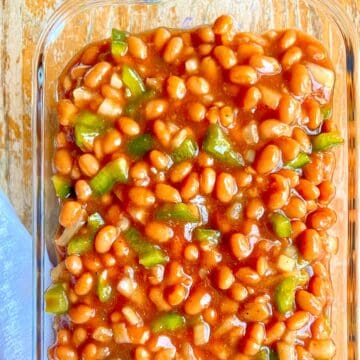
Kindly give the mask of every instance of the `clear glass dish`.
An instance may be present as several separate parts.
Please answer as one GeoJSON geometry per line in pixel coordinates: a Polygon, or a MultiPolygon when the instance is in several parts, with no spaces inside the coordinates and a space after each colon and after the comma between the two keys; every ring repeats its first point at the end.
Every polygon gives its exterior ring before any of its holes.
{"type": "Polygon", "coordinates": [[[236,19],[239,30],[260,33],[273,28],[298,28],[318,38],[329,51],[337,76],[334,95],[334,116],[345,139],[345,145],[337,150],[337,168],[335,172],[335,181],[337,185],[337,195],[333,203],[338,213],[338,222],[332,231],[340,237],[339,252],[332,260],[331,269],[335,298],[332,313],[333,336],[337,345],[337,360],[356,359],[359,352],[358,338],[359,334],[358,292],[359,268],[359,217],[358,170],[359,162],[360,120],[356,110],[357,71],[359,51],[355,30],[341,8],[332,0],[201,0],[138,1],[112,0],[71,0],[64,3],[51,18],[41,36],[34,56],[33,69],[32,131],[33,137],[33,197],[34,275],[34,314],[33,329],[34,335],[33,359],[47,359],[47,348],[53,342],[52,317],[45,314],[42,294],[50,282],[50,270],[52,266],[46,244],[53,239],[57,228],[58,204],[51,185],[52,160],[54,148],[53,136],[56,132],[55,104],[57,99],[57,78],[66,64],[85,44],[109,37],[113,27],[134,32],[139,32],[158,27],[187,28],[211,22],[222,13],[230,14],[236,19]]]}

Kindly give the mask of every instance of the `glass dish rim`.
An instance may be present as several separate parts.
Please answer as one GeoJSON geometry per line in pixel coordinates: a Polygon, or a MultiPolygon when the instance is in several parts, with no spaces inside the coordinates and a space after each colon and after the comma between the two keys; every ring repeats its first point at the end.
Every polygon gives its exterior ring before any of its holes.
{"type": "MultiPolygon", "coordinates": [[[[360,245],[355,241],[360,238],[360,199],[358,178],[360,172],[358,168],[360,156],[360,117],[359,110],[360,74],[358,74],[360,56],[359,51],[359,42],[356,31],[349,17],[341,5],[335,0],[300,0],[308,5],[322,8],[340,30],[346,50],[345,59],[352,58],[352,63],[347,61],[346,66],[347,109],[348,113],[347,120],[348,126],[353,125],[355,130],[349,140],[348,147],[350,176],[348,182],[348,209],[349,213],[348,226],[348,256],[347,277],[348,281],[347,296],[347,313],[349,357],[359,353],[360,349],[358,342],[360,338],[360,311],[357,299],[360,295],[359,283],[360,279],[360,265],[359,258],[360,245]]],[[[32,174],[33,186],[32,192],[33,268],[33,312],[32,335],[33,342],[32,359],[39,359],[42,354],[43,326],[44,311],[43,306],[43,292],[44,288],[43,279],[43,222],[42,211],[44,206],[43,187],[42,169],[43,165],[42,141],[43,137],[43,113],[42,90],[44,75],[42,71],[43,55],[49,35],[66,20],[87,9],[102,5],[129,5],[133,4],[160,5],[168,0],[66,0],[62,5],[58,7],[50,17],[41,33],[34,52],[32,64],[32,106],[31,115],[33,170],[32,174]]],[[[178,0],[169,0],[175,2],[178,0]]]]}

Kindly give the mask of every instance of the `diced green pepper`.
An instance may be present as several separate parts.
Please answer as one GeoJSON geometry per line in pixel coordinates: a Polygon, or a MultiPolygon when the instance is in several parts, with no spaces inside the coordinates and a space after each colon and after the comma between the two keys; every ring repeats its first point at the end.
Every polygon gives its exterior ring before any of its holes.
{"type": "Polygon", "coordinates": [[[285,314],[290,311],[292,311],[294,307],[295,297],[295,293],[297,284],[297,280],[293,275],[284,279],[279,283],[275,289],[275,302],[277,309],[280,313],[285,314]]]}
{"type": "Polygon", "coordinates": [[[88,227],[91,232],[96,232],[99,228],[105,224],[105,222],[101,215],[97,212],[95,212],[88,217],[87,223],[88,227]]]}
{"type": "Polygon", "coordinates": [[[143,238],[139,231],[134,228],[130,228],[123,233],[125,239],[129,244],[132,249],[136,252],[139,258],[139,263],[145,267],[149,268],[159,264],[163,264],[169,261],[167,256],[163,250],[159,247],[149,242],[143,238]]]}
{"type": "Polygon", "coordinates": [[[199,214],[194,214],[194,213],[189,205],[184,203],[177,203],[175,204],[165,204],[157,208],[155,214],[155,218],[158,220],[172,221],[191,222],[199,222],[199,214]]]}
{"type": "Polygon", "coordinates": [[[56,196],[60,198],[60,199],[64,199],[68,197],[71,193],[72,189],[71,182],[71,180],[64,177],[60,175],[56,174],[52,178],[53,185],[55,190],[56,196]]]}
{"type": "Polygon", "coordinates": [[[172,159],[173,159],[174,163],[176,163],[194,158],[197,155],[198,151],[198,147],[195,141],[191,139],[185,139],[178,148],[173,151],[171,155],[172,159]]]}
{"type": "Polygon", "coordinates": [[[112,29],[111,44],[111,52],[113,56],[124,56],[126,53],[128,49],[127,39],[127,35],[126,32],[118,30],[119,29],[112,29]]]}
{"type": "Polygon", "coordinates": [[[278,360],[278,357],[276,351],[265,346],[263,346],[256,356],[256,360],[278,360]]]}
{"type": "Polygon", "coordinates": [[[298,156],[294,159],[286,163],[285,162],[285,166],[295,169],[301,168],[307,164],[311,161],[309,156],[305,153],[304,152],[300,152],[298,156]]]}
{"type": "Polygon", "coordinates": [[[159,333],[165,331],[174,331],[179,329],[185,327],[186,323],[185,317],[179,314],[174,312],[169,312],[171,313],[166,313],[161,315],[152,322],[151,327],[152,331],[155,333],[159,333]]]}
{"type": "Polygon", "coordinates": [[[109,123],[96,114],[92,113],[88,111],[83,111],[78,114],[75,125],[75,141],[78,147],[84,151],[88,148],[92,146],[95,138],[96,137],[101,134],[109,127],[109,123]]]}
{"type": "Polygon", "coordinates": [[[326,120],[330,118],[332,114],[332,108],[330,107],[323,107],[321,110],[322,115],[324,120],[326,120]]]}
{"type": "Polygon", "coordinates": [[[103,167],[90,181],[90,185],[94,193],[99,196],[111,190],[115,183],[127,183],[128,179],[129,165],[125,158],[121,157],[110,162],[103,167]]]}
{"type": "Polygon", "coordinates": [[[270,217],[270,221],[272,226],[273,232],[278,236],[283,238],[286,237],[290,237],[292,232],[291,223],[289,219],[286,216],[279,213],[272,213],[270,217]]]}
{"type": "Polygon", "coordinates": [[[219,126],[220,125],[212,124],[208,128],[202,147],[204,151],[205,151],[215,158],[217,160],[228,166],[242,166],[244,163],[242,156],[233,149],[229,141],[219,126]]]}
{"type": "Polygon", "coordinates": [[[212,229],[196,228],[193,233],[194,238],[196,241],[203,242],[208,242],[216,246],[219,242],[221,237],[221,232],[217,230],[212,229]]]}
{"type": "Polygon", "coordinates": [[[146,134],[139,135],[139,136],[129,141],[127,145],[128,152],[133,156],[136,157],[141,157],[154,148],[155,142],[154,137],[150,134],[146,133],[146,134]]]}
{"type": "Polygon", "coordinates": [[[157,93],[154,89],[150,89],[148,90],[147,90],[136,98],[128,102],[128,103],[125,107],[125,115],[135,118],[137,118],[140,106],[144,103],[154,98],[157,94],[157,93]]]}
{"type": "Polygon", "coordinates": [[[86,234],[84,235],[76,236],[69,241],[67,248],[67,254],[70,255],[81,255],[90,251],[93,249],[93,241],[94,235],[92,234],[86,234]]]}
{"type": "Polygon", "coordinates": [[[68,312],[68,304],[69,306],[67,295],[65,289],[61,283],[57,283],[50,286],[46,291],[44,296],[45,306],[45,311],[55,315],[59,315],[68,312]]]}
{"type": "Polygon", "coordinates": [[[136,97],[142,94],[146,91],[146,89],[143,81],[139,74],[132,68],[126,64],[124,64],[122,68],[122,80],[125,85],[130,91],[132,95],[132,96],[136,97]]]}
{"type": "Polygon", "coordinates": [[[107,302],[110,298],[112,294],[112,288],[108,281],[108,274],[107,270],[103,270],[98,276],[97,287],[97,293],[99,300],[103,303],[107,302]]]}
{"type": "Polygon", "coordinates": [[[336,132],[329,132],[327,133],[322,133],[318,135],[312,137],[312,142],[313,150],[317,152],[320,151],[326,150],[332,147],[343,143],[344,139],[336,132]]]}

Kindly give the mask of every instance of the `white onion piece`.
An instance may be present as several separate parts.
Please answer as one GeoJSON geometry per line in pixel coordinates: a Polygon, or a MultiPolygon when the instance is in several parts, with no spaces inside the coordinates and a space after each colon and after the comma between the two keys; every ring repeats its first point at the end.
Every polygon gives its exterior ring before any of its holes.
{"type": "Polygon", "coordinates": [[[59,246],[66,246],[71,239],[80,229],[85,223],[86,221],[86,216],[87,214],[85,210],[83,210],[81,215],[75,224],[71,226],[65,228],[60,237],[55,240],[55,243],[59,246]]]}

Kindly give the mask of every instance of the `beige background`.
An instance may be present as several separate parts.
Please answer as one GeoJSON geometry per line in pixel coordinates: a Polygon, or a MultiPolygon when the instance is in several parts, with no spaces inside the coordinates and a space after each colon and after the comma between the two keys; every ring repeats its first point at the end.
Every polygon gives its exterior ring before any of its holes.
{"type": "MultiPolygon", "coordinates": [[[[30,116],[31,86],[31,69],[32,55],[41,30],[51,14],[64,0],[2,0],[0,7],[0,49],[1,53],[0,84],[0,187],[9,197],[21,219],[29,230],[31,229],[31,176],[32,167],[31,158],[31,120],[30,116]]],[[[360,0],[341,0],[349,15],[353,20],[360,35],[360,0]]]]}

